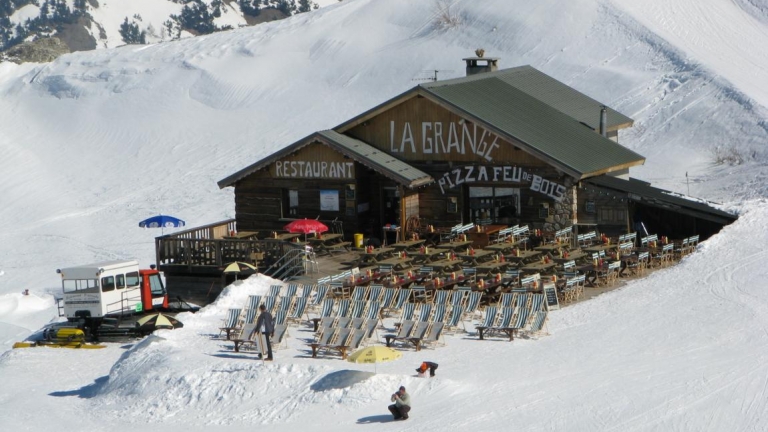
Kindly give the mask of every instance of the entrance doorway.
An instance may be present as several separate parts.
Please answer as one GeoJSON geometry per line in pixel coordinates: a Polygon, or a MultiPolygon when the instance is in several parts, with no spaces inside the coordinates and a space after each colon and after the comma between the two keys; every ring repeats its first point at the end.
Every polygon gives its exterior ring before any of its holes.
{"type": "Polygon", "coordinates": [[[398,189],[394,187],[384,187],[382,190],[382,225],[390,224],[401,225],[400,216],[400,198],[398,189]]]}

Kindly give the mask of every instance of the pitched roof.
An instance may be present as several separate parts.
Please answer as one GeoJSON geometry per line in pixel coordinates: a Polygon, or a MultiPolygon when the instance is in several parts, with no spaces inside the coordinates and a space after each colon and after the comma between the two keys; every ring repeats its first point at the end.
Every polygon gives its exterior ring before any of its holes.
{"type": "Polygon", "coordinates": [[[654,207],[662,208],[717,223],[728,224],[736,220],[737,216],[713,207],[706,202],[693,200],[672,192],[654,187],[649,183],[636,179],[626,180],[610,176],[599,176],[585,180],[589,183],[602,187],[608,188],[627,193],[630,200],[654,207]]]}
{"type": "Polygon", "coordinates": [[[232,186],[238,181],[251,174],[266,167],[275,161],[314,142],[319,142],[328,146],[355,161],[407,187],[412,188],[428,184],[434,181],[428,174],[409,165],[361,141],[331,130],[325,130],[310,135],[233,174],[218,182],[220,188],[232,186]]]}
{"type": "MultiPolygon", "coordinates": [[[[477,74],[466,77],[423,84],[422,87],[427,88],[458,84],[491,78],[496,78],[513,87],[558,110],[579,122],[584,124],[595,130],[599,130],[600,110],[605,105],[538,70],[528,65],[493,72],[477,74]]],[[[615,130],[631,126],[634,123],[632,119],[607,106],[607,131],[615,130]]]]}
{"type": "MultiPolygon", "coordinates": [[[[603,105],[591,98],[529,66],[519,67],[419,85],[333,128],[342,133],[363,122],[416,96],[428,98],[448,110],[479,124],[503,137],[522,143],[521,149],[551,164],[576,179],[582,179],[644,164],[644,157],[595,132],[599,125],[600,110],[603,105]]],[[[607,107],[608,130],[615,130],[632,125],[633,120],[607,107]]]]}

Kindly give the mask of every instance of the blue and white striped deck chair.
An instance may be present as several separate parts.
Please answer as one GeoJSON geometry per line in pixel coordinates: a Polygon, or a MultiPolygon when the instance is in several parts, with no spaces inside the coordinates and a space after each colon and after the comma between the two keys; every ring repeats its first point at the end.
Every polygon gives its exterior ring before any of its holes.
{"type": "Polygon", "coordinates": [[[255,323],[257,317],[259,312],[257,308],[253,308],[255,309],[243,309],[242,315],[243,319],[243,324],[250,324],[255,323]]]}
{"type": "Polygon", "coordinates": [[[507,333],[510,341],[514,339],[514,335],[520,331],[525,329],[529,319],[530,315],[530,310],[527,308],[516,307],[514,309],[515,313],[514,320],[503,328],[498,329],[507,333]]]}
{"type": "Polygon", "coordinates": [[[451,296],[450,303],[454,308],[456,307],[463,308],[464,303],[465,303],[469,293],[471,292],[471,290],[457,289],[451,292],[451,296]]]}
{"type": "Polygon", "coordinates": [[[271,296],[267,296],[262,299],[263,301],[262,305],[265,305],[266,309],[267,312],[274,313],[276,304],[277,302],[277,297],[271,296]]]}
{"type": "Polygon", "coordinates": [[[288,285],[285,291],[285,296],[292,297],[296,296],[296,295],[298,291],[298,284],[288,284],[288,285]]]}
{"type": "Polygon", "coordinates": [[[329,289],[329,285],[318,285],[314,295],[311,299],[309,306],[314,309],[323,304],[326,299],[326,296],[329,289]]]}
{"type": "Polygon", "coordinates": [[[481,298],[483,293],[479,291],[473,291],[468,295],[466,303],[464,308],[463,319],[467,319],[472,320],[479,307],[481,298]]]}
{"type": "Polygon", "coordinates": [[[224,318],[220,328],[220,334],[226,331],[227,339],[228,339],[233,331],[239,328],[241,322],[240,317],[242,313],[242,308],[231,308],[227,310],[225,318],[224,318]]]}
{"type": "Polygon", "coordinates": [[[544,309],[546,303],[544,294],[530,294],[531,297],[529,307],[530,312],[537,312],[544,309]]]}
{"type": "Polygon", "coordinates": [[[244,309],[257,309],[260,305],[261,299],[261,295],[249,295],[246,302],[244,309]]]}
{"type": "Polygon", "coordinates": [[[346,317],[337,317],[335,324],[335,326],[341,328],[345,328],[350,327],[351,324],[353,320],[353,318],[348,316],[346,317]]]}
{"type": "Polygon", "coordinates": [[[302,290],[300,296],[302,297],[311,298],[311,295],[316,288],[316,286],[315,285],[307,284],[303,284],[302,286],[302,290]]]}
{"type": "Polygon", "coordinates": [[[285,311],[286,313],[290,310],[293,303],[293,297],[285,296],[279,296],[278,299],[277,310],[280,311],[285,311]]]}
{"type": "Polygon", "coordinates": [[[531,295],[526,293],[524,294],[518,294],[516,298],[516,304],[512,305],[517,307],[526,308],[528,307],[528,303],[531,296],[531,295]]]}
{"type": "MultiPolygon", "coordinates": [[[[420,347],[423,347],[433,345],[437,345],[442,334],[445,325],[446,324],[442,322],[436,321],[431,323],[428,330],[426,335],[420,342],[420,347]]],[[[444,341],[442,345],[445,345],[444,341]]]]}
{"type": "Polygon", "coordinates": [[[385,288],[381,285],[370,285],[368,292],[368,300],[372,302],[380,302],[385,288]]]}
{"type": "Polygon", "coordinates": [[[516,297],[517,297],[517,293],[513,293],[509,292],[511,293],[502,293],[499,299],[498,306],[501,307],[511,307],[515,305],[516,297]]]}
{"type": "Polygon", "coordinates": [[[417,321],[429,321],[431,320],[432,312],[433,308],[431,303],[423,303],[419,309],[418,317],[417,321]]]}
{"type": "Polygon", "coordinates": [[[351,313],[348,315],[354,318],[363,318],[367,304],[366,300],[351,300],[351,313]]]}
{"type": "Polygon", "coordinates": [[[324,331],[329,328],[334,327],[337,319],[335,316],[331,316],[327,317],[322,317],[319,322],[318,325],[318,329],[316,334],[318,334],[324,331]]]}
{"type": "Polygon", "coordinates": [[[449,295],[452,291],[444,290],[437,290],[434,295],[433,302],[433,303],[437,305],[438,304],[446,305],[448,302],[449,295]]]}
{"type": "Polygon", "coordinates": [[[520,287],[526,289],[526,290],[531,289],[535,289],[536,287],[537,282],[540,278],[540,274],[534,274],[529,276],[521,278],[520,281],[520,287]]]}
{"type": "Polygon", "coordinates": [[[356,316],[356,318],[352,318],[350,322],[349,327],[356,329],[362,329],[366,321],[366,319],[362,317],[357,318],[356,316]]]}
{"type": "Polygon", "coordinates": [[[271,285],[269,289],[269,296],[277,297],[280,293],[280,291],[282,287],[281,285],[271,285]]]}
{"type": "Polygon", "coordinates": [[[546,321],[548,314],[547,310],[541,310],[534,315],[531,320],[531,324],[527,332],[529,335],[533,335],[538,334],[542,332],[545,325],[546,325],[546,321]]]}
{"type": "Polygon", "coordinates": [[[411,295],[411,290],[408,288],[402,288],[398,290],[397,296],[394,302],[390,308],[386,311],[390,313],[395,312],[401,311],[406,303],[409,299],[411,295]]]}
{"type": "Polygon", "coordinates": [[[488,328],[488,333],[506,331],[506,329],[510,327],[513,317],[515,317],[515,307],[502,307],[497,322],[494,326],[488,328]]]}
{"type": "Polygon", "coordinates": [[[410,321],[414,320],[414,316],[416,308],[416,303],[405,303],[401,309],[401,313],[400,318],[398,322],[410,321]]]}
{"type": "Polygon", "coordinates": [[[384,288],[380,302],[381,306],[381,318],[383,318],[384,312],[392,307],[395,301],[398,292],[398,288],[384,288]]]}
{"type": "Polygon", "coordinates": [[[351,300],[356,301],[360,301],[365,300],[367,292],[367,287],[363,286],[355,286],[353,289],[351,296],[351,300]]]}
{"type": "Polygon", "coordinates": [[[380,317],[381,304],[377,301],[369,301],[367,304],[368,306],[365,312],[364,317],[368,320],[378,320],[380,317]]]}
{"type": "Polygon", "coordinates": [[[450,306],[450,311],[447,319],[445,322],[445,330],[448,332],[454,333],[458,328],[460,322],[461,322],[464,310],[463,309],[463,305],[456,306],[450,306]]]}
{"type": "Polygon", "coordinates": [[[497,306],[487,306],[485,310],[485,315],[484,319],[480,324],[480,326],[476,326],[476,328],[480,327],[484,328],[488,328],[493,327],[496,321],[497,317],[497,306]]]}
{"type": "Polygon", "coordinates": [[[334,299],[329,298],[324,300],[320,309],[319,314],[319,318],[330,317],[335,314],[333,314],[335,303],[334,299]]]}
{"type": "Polygon", "coordinates": [[[302,316],[305,314],[306,306],[309,300],[305,297],[296,297],[294,300],[294,305],[288,317],[289,321],[299,323],[301,322],[302,316]]]}
{"type": "Polygon", "coordinates": [[[431,318],[431,322],[444,322],[446,318],[447,304],[435,304],[433,308],[433,314],[431,318]]]}
{"type": "Polygon", "coordinates": [[[279,310],[275,312],[274,317],[274,324],[276,325],[281,324],[279,325],[286,324],[286,323],[288,315],[288,312],[284,310],[279,310]]]}
{"type": "Polygon", "coordinates": [[[339,317],[345,317],[349,316],[350,312],[351,301],[348,299],[343,299],[339,300],[337,305],[336,316],[339,317]]]}

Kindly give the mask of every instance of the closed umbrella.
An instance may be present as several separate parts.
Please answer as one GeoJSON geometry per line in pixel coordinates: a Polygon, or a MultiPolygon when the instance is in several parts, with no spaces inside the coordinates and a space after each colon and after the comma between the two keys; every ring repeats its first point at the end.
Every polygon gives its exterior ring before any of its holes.
{"type": "Polygon", "coordinates": [[[382,362],[394,361],[402,357],[402,354],[398,351],[388,347],[380,345],[373,345],[358,350],[349,356],[347,360],[354,363],[371,363],[375,364],[382,362]]]}
{"type": "Polygon", "coordinates": [[[136,326],[144,333],[150,333],[157,329],[173,329],[183,327],[183,323],[173,317],[160,313],[155,313],[141,318],[136,322],[136,326]]]}

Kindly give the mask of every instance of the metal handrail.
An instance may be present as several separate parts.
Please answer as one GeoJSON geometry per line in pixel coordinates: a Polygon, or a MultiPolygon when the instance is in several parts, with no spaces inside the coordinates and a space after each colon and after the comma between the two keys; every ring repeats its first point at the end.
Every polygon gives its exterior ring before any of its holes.
{"type": "Polygon", "coordinates": [[[292,249],[287,252],[271,266],[274,267],[279,267],[270,275],[274,278],[282,280],[303,273],[304,269],[303,259],[305,252],[303,249],[295,248],[297,249],[292,249]]]}

